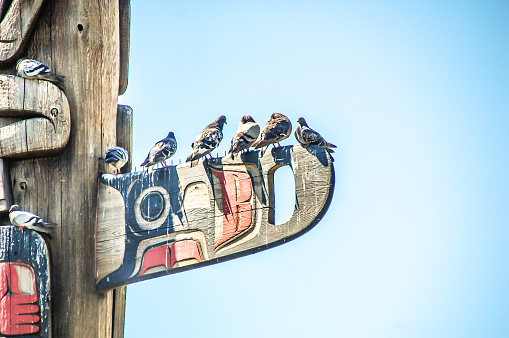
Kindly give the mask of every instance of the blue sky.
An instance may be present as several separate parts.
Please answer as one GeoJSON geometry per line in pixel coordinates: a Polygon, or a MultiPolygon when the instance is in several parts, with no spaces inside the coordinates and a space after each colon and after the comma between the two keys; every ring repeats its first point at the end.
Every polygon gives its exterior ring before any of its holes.
{"type": "MultiPolygon", "coordinates": [[[[134,162],[140,164],[153,144],[174,130],[180,147],[172,159],[175,164],[189,156],[195,135],[218,115],[226,114],[225,139],[216,152],[224,154],[241,116],[248,113],[263,125],[273,111],[283,112],[295,125],[299,115],[339,148],[335,155],[336,186],[330,210],[311,232],[283,246],[232,261],[129,285],[125,337],[509,337],[509,2],[499,1],[212,1],[132,1],[131,49],[128,90],[118,101],[134,108],[134,162]]],[[[293,136],[282,145],[296,144],[293,136]]],[[[290,193],[282,200],[294,198],[290,193]]]]}

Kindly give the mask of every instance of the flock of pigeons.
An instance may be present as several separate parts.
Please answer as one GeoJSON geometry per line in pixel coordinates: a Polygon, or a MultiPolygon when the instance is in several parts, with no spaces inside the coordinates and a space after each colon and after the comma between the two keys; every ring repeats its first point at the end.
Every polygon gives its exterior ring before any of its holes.
{"type": "MultiPolygon", "coordinates": [[[[262,157],[269,145],[277,144],[291,135],[292,125],[288,117],[280,113],[273,113],[260,134],[260,127],[251,116],[247,115],[242,117],[237,130],[232,139],[229,153],[233,159],[236,154],[249,151],[249,147],[260,148],[262,157]]],[[[211,157],[210,153],[218,147],[223,138],[222,130],[226,120],[225,115],[220,115],[200,132],[192,144],[192,151],[186,162],[194,161],[207,156],[211,157]]],[[[177,143],[174,133],[170,132],[166,137],[155,144],[151,149],[141,166],[148,168],[148,172],[152,171],[154,166],[160,162],[163,167],[167,166],[166,161],[177,151],[177,143]]],[[[330,148],[337,148],[334,144],[328,142],[317,132],[309,127],[304,118],[301,117],[297,120],[298,124],[295,134],[296,139],[305,147],[312,145],[319,145],[331,153],[335,152],[330,148]]],[[[123,165],[127,160],[127,153],[120,152],[118,147],[109,150],[106,156],[106,162],[113,166],[123,165]]]]}
{"type": "MultiPolygon", "coordinates": [[[[280,113],[273,113],[260,134],[260,127],[251,116],[247,115],[242,117],[237,130],[232,139],[229,153],[233,159],[236,154],[249,151],[249,147],[261,148],[260,155],[264,154],[269,145],[278,144],[290,136],[292,129],[292,125],[288,117],[280,113]]],[[[223,138],[222,130],[227,118],[221,115],[200,132],[192,144],[192,151],[186,162],[194,161],[207,156],[211,157],[210,153],[218,147],[223,138]]],[[[37,79],[49,81],[63,89],[63,82],[64,76],[54,74],[51,69],[40,62],[32,59],[20,59],[16,65],[16,71],[19,76],[30,79],[37,79]]],[[[157,164],[167,167],[166,161],[175,154],[177,147],[177,142],[173,132],[169,132],[167,136],[154,145],[141,165],[150,173],[157,164]]],[[[12,224],[21,228],[26,227],[50,235],[49,227],[53,226],[38,216],[20,209],[18,205],[12,205],[9,211],[9,216],[12,224]]],[[[335,152],[330,148],[337,148],[334,144],[327,142],[319,133],[308,126],[304,118],[300,117],[297,121],[298,125],[295,131],[295,136],[298,142],[304,147],[315,145],[322,147],[330,153],[335,152]]],[[[118,174],[129,158],[127,150],[121,147],[114,147],[107,151],[104,160],[113,170],[113,174],[118,174]]]]}

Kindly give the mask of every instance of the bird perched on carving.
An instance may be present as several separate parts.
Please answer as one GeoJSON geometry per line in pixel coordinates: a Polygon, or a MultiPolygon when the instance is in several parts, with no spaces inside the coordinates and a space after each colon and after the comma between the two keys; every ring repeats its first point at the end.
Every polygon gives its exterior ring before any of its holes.
{"type": "Polygon", "coordinates": [[[49,81],[57,85],[59,88],[63,89],[64,85],[63,80],[65,76],[55,74],[51,69],[42,63],[36,60],[30,59],[19,59],[16,65],[17,74],[22,77],[29,79],[37,79],[49,81]]]}
{"type": "Polygon", "coordinates": [[[223,125],[227,123],[225,115],[220,115],[211,124],[207,125],[203,131],[199,133],[194,141],[191,145],[193,149],[186,162],[196,160],[211,153],[214,149],[218,147],[223,137],[222,128],[223,130],[223,125]]]}
{"type": "Polygon", "coordinates": [[[279,142],[289,137],[292,130],[292,126],[290,120],[284,115],[280,113],[273,113],[270,119],[265,126],[261,133],[260,140],[257,141],[252,145],[256,148],[266,147],[262,149],[261,154],[263,157],[263,154],[269,145],[272,144],[278,143],[278,146],[280,146],[279,142]]]}
{"type": "Polygon", "coordinates": [[[129,156],[127,150],[121,147],[113,147],[115,148],[111,148],[106,152],[104,161],[113,169],[113,174],[119,174],[121,169],[129,159],[129,156]]]}
{"type": "Polygon", "coordinates": [[[163,167],[167,167],[166,160],[175,154],[177,147],[177,142],[173,132],[169,132],[167,136],[163,139],[156,143],[151,149],[147,157],[141,165],[148,168],[148,173],[151,173],[155,164],[161,163],[163,167]]]}
{"type": "Polygon", "coordinates": [[[258,137],[260,133],[260,127],[249,114],[242,117],[237,130],[231,141],[231,146],[229,151],[233,160],[235,154],[247,149],[253,144],[258,137]]]}
{"type": "Polygon", "coordinates": [[[18,205],[12,205],[9,210],[9,218],[12,224],[19,227],[20,231],[25,227],[32,230],[39,232],[46,233],[50,239],[51,237],[51,228],[57,224],[45,222],[41,217],[29,212],[21,210],[18,205]]]}
{"type": "Polygon", "coordinates": [[[335,153],[331,148],[337,148],[337,146],[333,144],[328,142],[317,132],[309,127],[303,117],[299,117],[297,121],[299,123],[295,131],[295,136],[299,143],[304,147],[311,145],[318,145],[326,150],[330,153],[335,153]]]}

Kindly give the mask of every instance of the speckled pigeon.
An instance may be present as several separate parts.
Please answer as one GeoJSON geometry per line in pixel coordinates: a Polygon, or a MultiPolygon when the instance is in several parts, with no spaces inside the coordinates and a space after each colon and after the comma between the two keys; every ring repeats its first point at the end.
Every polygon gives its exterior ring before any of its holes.
{"type": "Polygon", "coordinates": [[[261,138],[252,145],[256,148],[266,147],[261,152],[262,157],[266,149],[270,144],[278,143],[278,146],[280,146],[279,142],[289,137],[292,130],[292,126],[290,120],[284,115],[280,113],[273,113],[270,119],[265,126],[261,133],[261,138]]]}
{"type": "Polygon", "coordinates": [[[16,67],[17,74],[22,77],[29,79],[35,79],[46,80],[51,82],[55,84],[63,90],[64,85],[63,80],[66,76],[58,75],[54,74],[52,70],[48,67],[42,63],[36,60],[30,59],[25,59],[18,60],[16,67]]]}
{"type": "Polygon", "coordinates": [[[167,165],[165,161],[169,158],[174,155],[177,149],[177,142],[173,132],[169,132],[167,136],[163,139],[156,143],[151,149],[147,157],[141,165],[148,168],[148,173],[152,172],[153,166],[158,163],[162,163],[163,167],[166,167],[167,165]]]}
{"type": "Polygon", "coordinates": [[[242,117],[237,130],[231,141],[231,146],[229,151],[233,160],[235,154],[240,152],[243,150],[247,150],[255,141],[258,137],[260,133],[260,127],[249,114],[242,117]]]}
{"type": "Polygon", "coordinates": [[[226,124],[226,117],[223,115],[218,116],[214,122],[206,126],[204,130],[198,134],[195,140],[191,145],[193,149],[186,162],[196,160],[211,153],[216,147],[218,147],[223,137],[222,129],[224,124],[226,124]]]}
{"type": "Polygon", "coordinates": [[[129,159],[128,153],[127,150],[121,147],[113,147],[115,148],[110,148],[106,153],[105,158],[105,162],[113,169],[113,173],[115,174],[119,174],[121,169],[129,159]]]}

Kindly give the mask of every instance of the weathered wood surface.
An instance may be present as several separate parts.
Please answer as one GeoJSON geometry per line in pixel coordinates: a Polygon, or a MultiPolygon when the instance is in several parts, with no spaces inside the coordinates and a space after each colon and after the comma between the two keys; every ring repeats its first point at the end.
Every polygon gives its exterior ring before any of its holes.
{"type": "Polygon", "coordinates": [[[259,151],[246,153],[232,160],[229,156],[199,163],[192,168],[189,163],[155,170],[151,173],[139,172],[122,175],[103,174],[100,178],[97,229],[96,277],[98,290],[103,291],[121,285],[219,262],[257,252],[287,242],[312,228],[323,216],[331,201],[334,185],[334,171],[330,156],[324,149],[316,146],[304,148],[299,145],[272,149],[259,158],[259,151]],[[296,191],[296,203],[294,213],[289,221],[280,225],[274,225],[274,172],[283,165],[289,165],[294,174],[296,191]]]}
{"type": "MultiPolygon", "coordinates": [[[[132,170],[133,125],[133,111],[131,107],[124,105],[118,105],[117,112],[117,126],[116,131],[117,145],[126,149],[129,155],[129,160],[121,170],[122,173],[126,173],[132,170]]],[[[125,318],[125,310],[126,302],[127,286],[121,286],[113,290],[113,327],[112,338],[121,338],[124,336],[125,318]]]]}
{"type": "Polygon", "coordinates": [[[69,142],[62,152],[51,156],[13,161],[10,170],[14,202],[20,205],[22,209],[41,215],[46,220],[57,224],[50,245],[52,260],[52,331],[54,337],[112,337],[113,331],[114,293],[110,292],[100,295],[95,290],[94,272],[95,240],[95,217],[97,210],[97,196],[99,164],[107,149],[116,146],[116,130],[117,100],[119,89],[119,3],[114,1],[65,0],[67,1],[46,1],[23,56],[41,61],[55,72],[65,76],[65,94],[68,100],[72,123],[72,128],[69,142]]]}
{"type": "Polygon", "coordinates": [[[7,164],[1,157],[0,159],[0,213],[4,213],[8,212],[9,208],[13,204],[12,200],[12,196],[10,184],[11,184],[7,164]]]}
{"type": "Polygon", "coordinates": [[[0,67],[15,62],[20,56],[30,36],[39,15],[44,0],[33,0],[29,1],[25,0],[13,0],[5,15],[0,23],[0,67]]]}
{"type": "Polygon", "coordinates": [[[44,240],[39,234],[28,229],[21,230],[13,226],[0,226],[0,233],[0,284],[0,336],[51,337],[50,290],[50,267],[48,251],[44,240]]]}
{"type": "Polygon", "coordinates": [[[130,47],[130,10],[131,12],[130,0],[119,0],[119,18],[120,20],[119,25],[120,47],[120,63],[119,86],[119,95],[124,94],[127,88],[128,84],[129,59],[130,47]]]}
{"type": "Polygon", "coordinates": [[[56,85],[47,81],[37,80],[28,80],[17,76],[7,75],[0,75],[0,117],[13,117],[20,120],[0,127],[0,158],[22,158],[42,156],[56,153],[62,150],[69,140],[71,125],[69,104],[65,95],[56,85]]]}

